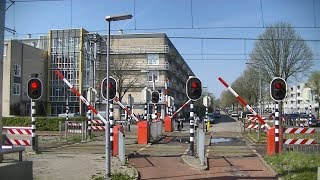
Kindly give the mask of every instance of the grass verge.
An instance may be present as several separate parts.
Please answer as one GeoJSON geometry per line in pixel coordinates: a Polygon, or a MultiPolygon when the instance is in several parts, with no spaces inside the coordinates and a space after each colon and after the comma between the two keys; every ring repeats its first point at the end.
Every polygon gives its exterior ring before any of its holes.
{"type": "Polygon", "coordinates": [[[277,155],[269,156],[265,157],[265,161],[272,167],[281,178],[286,179],[295,179],[299,180],[306,179],[310,180],[311,179],[317,179],[317,170],[319,166],[320,168],[320,155],[319,153],[313,154],[307,154],[299,152],[283,152],[279,155],[277,155]]]}

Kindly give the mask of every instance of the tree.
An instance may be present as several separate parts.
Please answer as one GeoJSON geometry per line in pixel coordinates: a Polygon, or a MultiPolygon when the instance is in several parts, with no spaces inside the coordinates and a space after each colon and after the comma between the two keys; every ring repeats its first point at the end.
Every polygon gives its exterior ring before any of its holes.
{"type": "MultiPolygon", "coordinates": [[[[314,93],[316,96],[316,100],[318,104],[319,105],[320,105],[320,97],[319,99],[320,95],[320,71],[314,71],[316,72],[312,72],[309,78],[307,84],[306,82],[306,86],[311,88],[314,92],[314,93]]],[[[319,119],[319,107],[318,108],[318,112],[317,116],[319,119]]]]}
{"type": "Polygon", "coordinates": [[[110,60],[110,67],[111,71],[110,72],[110,76],[114,77],[117,81],[118,85],[119,101],[121,102],[123,97],[130,89],[134,87],[139,80],[141,80],[142,76],[140,72],[140,68],[137,72],[136,65],[134,59],[125,57],[127,55],[113,55],[111,59],[110,60]]]}
{"type": "Polygon", "coordinates": [[[259,36],[259,40],[255,42],[254,48],[250,55],[250,60],[253,64],[252,65],[257,69],[260,67],[263,79],[267,82],[269,82],[275,77],[280,77],[287,81],[291,77],[297,78],[301,76],[306,74],[312,65],[312,60],[313,56],[312,52],[305,42],[295,31],[293,27],[289,24],[282,22],[280,22],[266,28],[265,32],[259,36]]]}

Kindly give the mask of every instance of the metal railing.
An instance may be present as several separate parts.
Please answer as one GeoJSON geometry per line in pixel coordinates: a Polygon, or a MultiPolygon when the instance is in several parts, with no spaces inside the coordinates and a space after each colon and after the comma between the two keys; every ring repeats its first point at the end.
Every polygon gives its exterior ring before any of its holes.
{"type": "Polygon", "coordinates": [[[86,122],[82,121],[59,121],[59,139],[61,143],[62,139],[66,140],[66,141],[70,140],[70,136],[72,138],[79,136],[80,136],[81,140],[81,142],[83,142],[85,141],[87,136],[86,127],[86,122]]]}

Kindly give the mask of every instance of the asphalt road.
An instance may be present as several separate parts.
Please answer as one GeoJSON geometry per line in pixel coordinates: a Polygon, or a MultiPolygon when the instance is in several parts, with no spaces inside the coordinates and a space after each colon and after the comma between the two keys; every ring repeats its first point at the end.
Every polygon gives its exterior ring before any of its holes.
{"type": "MultiPolygon", "coordinates": [[[[214,179],[237,179],[241,178],[258,179],[274,179],[274,175],[265,165],[250,146],[248,146],[241,134],[239,122],[226,115],[222,115],[211,127],[209,132],[206,133],[206,140],[211,142],[206,146],[208,159],[208,170],[199,170],[183,162],[181,156],[187,153],[190,148],[189,139],[189,124],[187,120],[182,131],[165,132],[166,137],[157,143],[145,145],[145,144],[136,144],[137,138],[136,126],[131,126],[132,132],[126,132],[125,136],[126,140],[126,153],[129,157],[129,163],[140,172],[140,179],[209,179],[214,177],[214,179]]],[[[41,146],[41,153],[37,155],[27,155],[24,159],[34,161],[34,173],[35,179],[89,179],[94,175],[104,174],[105,166],[105,161],[104,157],[105,153],[104,136],[97,136],[93,142],[79,143],[60,143],[46,144],[46,146],[41,146]]]]}

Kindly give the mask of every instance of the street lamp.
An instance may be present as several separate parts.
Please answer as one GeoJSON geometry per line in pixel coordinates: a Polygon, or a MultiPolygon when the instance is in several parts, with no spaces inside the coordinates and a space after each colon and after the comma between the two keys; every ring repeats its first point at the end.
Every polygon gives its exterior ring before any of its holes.
{"type": "MultiPolygon", "coordinates": [[[[109,177],[111,176],[110,161],[110,148],[109,144],[110,140],[110,134],[109,111],[109,90],[107,90],[106,99],[106,119],[107,121],[105,133],[106,141],[106,164],[106,176],[109,177]]],[[[105,18],[108,23],[107,49],[106,66],[106,76],[107,84],[109,84],[109,70],[110,52],[110,33],[111,21],[118,21],[130,19],[132,18],[132,15],[128,14],[124,15],[112,16],[106,16],[105,18]]]]}

